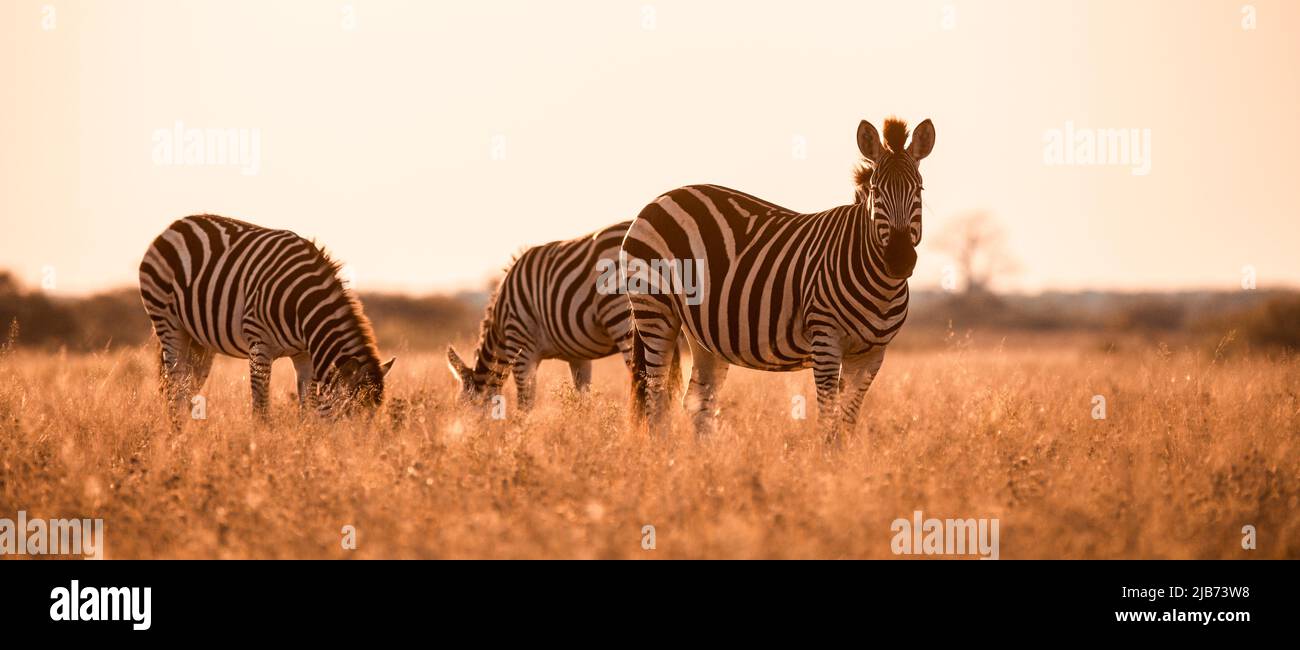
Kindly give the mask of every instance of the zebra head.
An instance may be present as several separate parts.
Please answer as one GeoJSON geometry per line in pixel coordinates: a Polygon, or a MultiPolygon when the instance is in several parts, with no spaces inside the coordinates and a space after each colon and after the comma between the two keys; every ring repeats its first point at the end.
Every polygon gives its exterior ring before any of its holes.
{"type": "Polygon", "coordinates": [[[320,390],[319,410],[322,416],[348,415],[354,412],[373,413],[384,401],[384,379],[395,361],[395,357],[382,364],[373,356],[356,357],[348,357],[332,365],[327,371],[320,390]]]}
{"type": "Polygon", "coordinates": [[[500,393],[500,389],[506,374],[502,367],[489,364],[482,353],[478,354],[474,368],[467,366],[450,344],[447,350],[448,367],[460,387],[460,399],[467,403],[482,404],[488,396],[500,393]]]}
{"type": "Polygon", "coordinates": [[[864,120],[859,124],[856,141],[864,159],[856,175],[856,202],[865,204],[870,211],[870,227],[869,240],[875,257],[881,260],[885,274],[891,278],[904,279],[911,276],[917,259],[916,247],[922,239],[922,178],[919,172],[919,162],[931,153],[935,138],[934,128],[929,118],[918,125],[912,134],[911,142],[907,144],[908,129],[904,121],[892,117],[885,120],[883,141],[873,125],[864,120]]]}

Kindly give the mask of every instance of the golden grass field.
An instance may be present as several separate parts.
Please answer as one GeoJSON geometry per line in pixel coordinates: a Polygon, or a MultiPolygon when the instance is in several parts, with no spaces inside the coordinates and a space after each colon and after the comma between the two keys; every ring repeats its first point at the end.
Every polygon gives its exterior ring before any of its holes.
{"type": "Polygon", "coordinates": [[[272,423],[267,427],[251,419],[245,362],[219,358],[207,388],[208,417],[172,434],[156,397],[156,360],[151,347],[78,356],[11,350],[0,362],[0,514],[26,510],[29,517],[103,517],[108,558],[890,558],[891,522],[921,509],[927,517],[999,517],[1002,558],[1300,558],[1300,365],[1297,359],[1210,355],[1141,345],[1110,354],[1088,344],[1015,347],[1005,342],[989,347],[955,344],[928,351],[892,350],[867,400],[859,429],[838,448],[826,448],[817,436],[811,373],[773,374],[733,370],[722,394],[722,424],[714,438],[698,442],[680,420],[674,435],[652,441],[627,427],[627,379],[619,361],[597,363],[594,394],[579,397],[567,390],[568,369],[558,362],[543,363],[539,407],[527,418],[484,420],[458,409],[442,355],[401,352],[389,381],[389,402],[371,423],[324,424],[299,419],[289,361],[276,363],[272,423]],[[808,420],[791,419],[792,395],[808,396],[808,420]],[[1241,527],[1257,526],[1258,549],[1241,549],[1241,527]],[[342,526],[357,527],[357,549],[341,549],[342,526]],[[1093,394],[1107,397],[1107,419],[1091,418],[1093,394]],[[656,549],[641,549],[641,527],[656,526],[656,549]]]}

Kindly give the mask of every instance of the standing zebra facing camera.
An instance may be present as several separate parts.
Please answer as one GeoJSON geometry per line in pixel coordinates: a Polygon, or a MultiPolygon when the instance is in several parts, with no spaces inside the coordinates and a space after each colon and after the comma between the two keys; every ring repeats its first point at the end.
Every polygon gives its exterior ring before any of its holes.
{"type": "MultiPolygon", "coordinates": [[[[451,345],[447,351],[448,367],[459,385],[461,401],[478,404],[498,395],[507,376],[514,375],[519,410],[524,413],[532,408],[536,390],[536,367],[544,359],[559,359],[568,362],[575,389],[585,391],[590,385],[593,360],[620,353],[630,372],[632,367],[632,321],[626,299],[608,279],[616,280],[620,246],[631,222],[623,222],[575,239],[552,242],[529,248],[512,261],[486,309],[472,366],[465,363],[451,345]]],[[[676,393],[680,373],[680,353],[675,349],[666,367],[669,393],[676,393]]]]}
{"type": "Polygon", "coordinates": [[[767,371],[793,371],[812,367],[816,386],[820,428],[828,441],[835,441],[841,428],[853,430],[861,403],[882,364],[886,347],[901,328],[907,316],[909,279],[917,259],[916,246],[921,242],[922,180],[917,164],[931,152],[936,137],[929,119],[917,126],[909,144],[906,123],[892,117],[885,121],[883,142],[872,124],[862,120],[856,136],[862,160],[855,175],[855,203],[812,214],[801,214],[737,191],[713,185],[685,186],[662,195],[643,209],[630,227],[622,249],[629,260],[624,273],[635,324],[634,365],[636,408],[648,419],[652,431],[663,426],[665,367],[681,330],[687,334],[694,363],[685,403],[700,436],[712,431],[717,393],[731,364],[767,371]],[[700,290],[692,301],[679,292],[636,291],[632,288],[672,284],[647,272],[654,261],[700,260],[700,290]]]}
{"type": "Polygon", "coordinates": [[[269,229],[233,219],[212,215],[197,215],[176,220],[153,241],[140,264],[140,290],[145,309],[161,345],[160,361],[161,389],[167,400],[173,425],[178,427],[192,396],[205,384],[215,353],[249,359],[253,415],[267,419],[271,363],[279,357],[291,357],[296,369],[300,407],[327,416],[359,410],[372,411],[384,401],[384,378],[395,359],[381,364],[371,327],[359,301],[338,277],[339,265],[314,244],[290,231],[269,229]]]}

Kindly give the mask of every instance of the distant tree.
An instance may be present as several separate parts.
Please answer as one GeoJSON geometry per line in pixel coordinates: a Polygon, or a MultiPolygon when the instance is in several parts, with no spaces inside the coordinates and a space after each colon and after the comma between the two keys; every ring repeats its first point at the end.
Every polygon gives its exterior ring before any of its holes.
{"type": "Polygon", "coordinates": [[[952,257],[959,275],[963,293],[969,295],[989,293],[993,283],[1000,278],[1018,272],[1019,266],[1006,245],[1004,232],[998,223],[986,212],[974,212],[963,215],[944,227],[936,242],[937,247],[952,257]]]}
{"type": "Polygon", "coordinates": [[[7,271],[0,271],[0,327],[7,327],[14,320],[18,321],[19,344],[63,344],[75,342],[78,327],[75,315],[61,305],[54,302],[43,293],[25,290],[13,274],[7,271]]]}
{"type": "Polygon", "coordinates": [[[6,296],[19,295],[21,288],[17,280],[10,271],[0,270],[0,296],[6,296]]]}

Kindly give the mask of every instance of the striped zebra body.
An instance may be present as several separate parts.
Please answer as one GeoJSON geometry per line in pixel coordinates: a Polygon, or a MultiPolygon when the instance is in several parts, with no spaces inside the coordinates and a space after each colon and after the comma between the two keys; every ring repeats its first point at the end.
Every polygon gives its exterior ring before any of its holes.
{"type": "Polygon", "coordinates": [[[602,290],[602,274],[613,272],[615,281],[620,246],[630,222],[623,222],[575,239],[553,242],[527,249],[512,262],[489,304],[483,321],[473,366],[464,363],[452,347],[448,348],[448,364],[465,397],[475,401],[498,393],[507,376],[514,374],[519,409],[527,411],[532,405],[535,393],[535,371],[541,360],[556,359],[568,362],[576,389],[585,391],[590,383],[592,361],[619,352],[630,369],[632,348],[631,333],[632,324],[626,297],[614,291],[602,290]]]}
{"type": "Polygon", "coordinates": [[[178,423],[191,398],[204,385],[215,353],[249,359],[254,414],[264,417],[268,414],[270,367],[275,358],[292,357],[297,374],[300,406],[328,413],[341,404],[377,407],[383,400],[383,377],[393,361],[380,365],[371,328],[356,299],[337,277],[338,265],[311,242],[287,230],[274,230],[215,215],[195,215],[175,221],[153,241],[140,264],[140,289],[144,305],[161,345],[161,386],[170,403],[173,422],[178,423]]]}
{"type": "Polygon", "coordinates": [[[915,246],[920,240],[920,177],[915,166],[933,144],[933,130],[927,121],[918,128],[912,150],[904,149],[897,130],[907,128],[893,119],[885,124],[891,147],[882,147],[873,127],[863,121],[859,135],[867,172],[859,172],[858,202],[813,214],[800,214],[738,191],[712,185],[687,186],[668,192],[644,208],[630,228],[622,249],[628,260],[625,271],[636,330],[635,368],[641,380],[640,404],[654,427],[663,416],[662,372],[680,330],[685,332],[695,361],[686,402],[698,432],[705,435],[713,425],[717,391],[730,364],[766,371],[814,370],[822,431],[833,440],[841,426],[852,429],[862,400],[883,361],[885,349],[907,317],[909,277],[916,261],[915,246]],[[655,281],[645,276],[652,260],[699,260],[700,294],[692,301],[684,293],[652,291],[655,281]]]}
{"type": "Polygon", "coordinates": [[[890,343],[907,316],[908,292],[906,281],[875,275],[863,243],[869,217],[863,204],[846,205],[815,214],[800,214],[728,188],[708,184],[678,188],[659,197],[642,211],[624,247],[630,259],[703,259],[700,304],[690,305],[682,294],[637,294],[636,304],[659,308],[637,316],[638,321],[680,319],[687,333],[708,352],[731,364],[766,371],[793,371],[813,367],[814,342],[824,330],[839,334],[845,354],[855,354],[890,343]]]}

